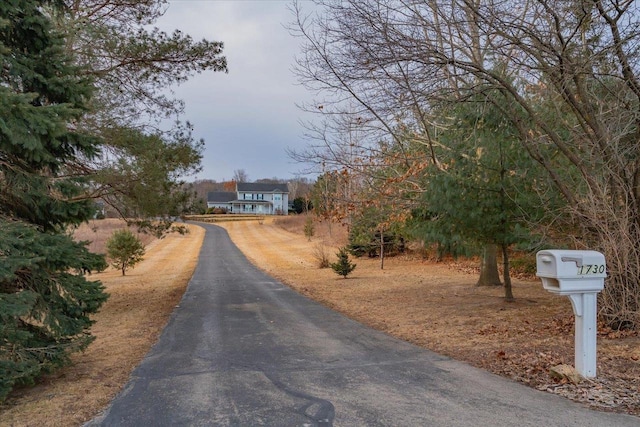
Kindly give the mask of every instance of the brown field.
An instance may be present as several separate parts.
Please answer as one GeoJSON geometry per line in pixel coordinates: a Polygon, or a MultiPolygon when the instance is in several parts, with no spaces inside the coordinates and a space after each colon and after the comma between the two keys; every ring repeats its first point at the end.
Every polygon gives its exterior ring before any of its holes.
{"type": "MultiPolygon", "coordinates": [[[[345,241],[345,229],[335,225],[316,224],[316,235],[309,241],[303,235],[304,216],[261,221],[238,221],[221,223],[241,250],[258,266],[300,292],[363,323],[405,340],[540,389],[563,395],[598,409],[640,415],[640,338],[635,334],[614,332],[605,328],[600,328],[598,342],[598,378],[576,385],[550,379],[549,368],[560,363],[573,364],[573,319],[569,300],[546,293],[537,279],[514,280],[515,303],[504,303],[501,288],[479,288],[474,286],[477,274],[475,262],[433,262],[418,256],[387,257],[383,271],[377,259],[356,259],[357,269],[345,280],[329,269],[318,269],[316,255],[319,248],[329,253],[333,261],[337,247],[345,241]]],[[[18,390],[0,410],[0,425],[27,426],[80,425],[100,412],[125,383],[131,371],[155,341],[182,293],[195,264],[203,233],[199,227],[191,227],[192,233],[185,236],[175,235],[149,245],[145,262],[123,278],[114,270],[97,275],[107,286],[111,297],[97,317],[93,332],[98,338],[86,352],[76,358],[76,364],[43,381],[38,387],[18,390]]]]}

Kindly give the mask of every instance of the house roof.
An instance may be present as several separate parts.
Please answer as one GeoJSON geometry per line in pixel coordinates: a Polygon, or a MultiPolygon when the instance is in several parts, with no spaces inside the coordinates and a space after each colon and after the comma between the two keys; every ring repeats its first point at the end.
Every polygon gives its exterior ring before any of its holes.
{"type": "Polygon", "coordinates": [[[238,192],[249,192],[272,193],[288,193],[288,184],[253,183],[243,183],[237,182],[236,187],[238,192]]]}
{"type": "Polygon", "coordinates": [[[210,202],[227,203],[233,201],[237,199],[237,192],[215,191],[217,192],[209,192],[207,195],[207,201],[210,202]]]}

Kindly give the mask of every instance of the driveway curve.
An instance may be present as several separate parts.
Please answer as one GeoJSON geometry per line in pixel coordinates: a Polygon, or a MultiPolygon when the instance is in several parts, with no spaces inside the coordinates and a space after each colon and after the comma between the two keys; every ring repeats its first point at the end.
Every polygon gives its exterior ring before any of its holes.
{"type": "Polygon", "coordinates": [[[204,225],[206,234],[198,265],[180,304],[175,310],[159,341],[133,373],[129,382],[103,415],[89,422],[90,426],[513,426],[639,426],[640,419],[632,416],[596,412],[557,396],[537,391],[401,341],[352,321],[296,293],[250,264],[229,238],[225,230],[213,225],[204,225]]]}

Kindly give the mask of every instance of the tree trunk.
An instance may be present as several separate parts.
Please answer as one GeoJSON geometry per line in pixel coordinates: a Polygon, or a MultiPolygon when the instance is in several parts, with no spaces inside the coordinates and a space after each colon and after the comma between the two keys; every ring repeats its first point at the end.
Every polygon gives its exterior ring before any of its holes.
{"type": "Polygon", "coordinates": [[[510,271],[508,253],[508,246],[503,243],[502,248],[504,274],[504,279],[505,299],[507,302],[511,302],[515,301],[512,291],[512,286],[510,276],[510,271]]]}
{"type": "Polygon", "coordinates": [[[476,286],[501,286],[502,284],[500,280],[497,264],[497,245],[493,244],[487,244],[484,249],[481,264],[481,270],[479,279],[476,286]]]}
{"type": "Polygon", "coordinates": [[[380,250],[381,270],[385,269],[384,268],[384,235],[382,231],[380,233],[380,250]]]}

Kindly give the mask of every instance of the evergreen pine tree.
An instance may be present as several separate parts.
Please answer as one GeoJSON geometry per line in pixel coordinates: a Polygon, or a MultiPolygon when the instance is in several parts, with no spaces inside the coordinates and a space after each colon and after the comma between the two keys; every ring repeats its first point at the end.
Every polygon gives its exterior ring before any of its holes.
{"type": "Polygon", "coordinates": [[[88,315],[96,312],[107,297],[100,282],[85,280],[85,272],[106,268],[104,257],[89,253],[85,244],[73,242],[66,229],[90,218],[94,212],[93,203],[80,197],[86,186],[75,169],[79,159],[91,159],[98,151],[98,140],[76,131],[92,89],[90,84],[64,54],[63,39],[52,30],[48,16],[43,13],[45,4],[54,7],[62,3],[34,0],[0,1],[0,236],[0,357],[0,401],[5,398],[14,385],[32,382],[41,374],[68,362],[71,353],[85,348],[93,340],[88,330],[92,322],[88,315]]]}
{"type": "Polygon", "coordinates": [[[330,265],[333,270],[338,274],[345,278],[356,268],[356,264],[350,262],[348,253],[347,248],[343,247],[339,249],[337,255],[338,259],[336,263],[331,263],[330,265]]]}
{"type": "Polygon", "coordinates": [[[116,230],[111,237],[106,243],[108,257],[113,267],[121,270],[123,277],[127,269],[132,268],[142,260],[145,253],[145,248],[143,243],[128,229],[116,230]]]}

